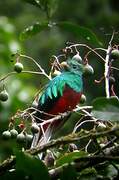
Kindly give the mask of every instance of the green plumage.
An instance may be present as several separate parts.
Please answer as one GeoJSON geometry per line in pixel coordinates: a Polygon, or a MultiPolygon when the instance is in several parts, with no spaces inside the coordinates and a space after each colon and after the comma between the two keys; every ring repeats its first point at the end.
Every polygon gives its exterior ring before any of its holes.
{"type": "Polygon", "coordinates": [[[62,70],[61,74],[52,79],[45,88],[42,95],[41,96],[39,100],[40,105],[41,104],[44,104],[45,102],[48,98],[53,99],[54,96],[56,98],[58,95],[59,93],[62,97],[63,93],[63,92],[65,85],[67,85],[75,91],[77,92],[81,92],[82,90],[83,83],[82,80],[82,74],[83,70],[82,65],[77,62],[78,61],[69,60],[68,62],[67,60],[67,64],[70,66],[67,68],[62,70]]]}

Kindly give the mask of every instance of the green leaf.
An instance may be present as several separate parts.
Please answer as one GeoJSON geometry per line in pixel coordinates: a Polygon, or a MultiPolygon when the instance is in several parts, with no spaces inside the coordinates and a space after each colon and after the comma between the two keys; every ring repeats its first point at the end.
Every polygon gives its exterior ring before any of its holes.
{"type": "Polygon", "coordinates": [[[93,167],[89,167],[89,168],[84,169],[79,173],[79,177],[78,178],[82,180],[94,180],[98,179],[97,176],[97,172],[93,167]]]}
{"type": "Polygon", "coordinates": [[[60,158],[56,161],[56,166],[61,166],[67,163],[70,163],[76,159],[87,155],[87,153],[82,151],[78,151],[80,152],[75,152],[67,153],[60,158]]]}
{"type": "Polygon", "coordinates": [[[16,169],[22,171],[26,173],[26,175],[33,177],[30,179],[37,180],[39,179],[37,178],[41,179],[45,179],[49,180],[50,179],[49,177],[48,170],[44,164],[41,160],[34,157],[30,155],[26,154],[22,152],[18,152],[18,151],[14,154],[16,154],[16,169]]]}
{"type": "Polygon", "coordinates": [[[114,121],[119,121],[119,100],[116,98],[109,98],[101,97],[103,98],[98,98],[94,100],[92,106],[93,104],[92,115],[98,119],[105,120],[109,120],[113,122],[114,121]]]}
{"type": "Polygon", "coordinates": [[[73,166],[69,164],[68,166],[63,168],[63,172],[61,174],[60,180],[76,180],[77,178],[77,173],[75,167],[73,167],[73,166]]]}
{"type": "Polygon", "coordinates": [[[89,43],[92,43],[93,44],[102,46],[102,44],[98,39],[94,33],[89,29],[85,27],[81,26],[78,25],[73,23],[67,22],[60,22],[56,24],[58,26],[62,29],[72,33],[73,34],[78,38],[78,40],[79,42],[81,38],[82,39],[89,43]]]}
{"type": "MultiPolygon", "coordinates": [[[[58,6],[58,1],[60,0],[45,0],[47,2],[45,6],[45,9],[48,17],[51,18],[54,13],[55,13],[58,6]]],[[[43,0],[41,0],[43,1],[45,1],[43,0]]]]}
{"type": "Polygon", "coordinates": [[[36,22],[35,24],[25,29],[20,35],[20,39],[23,40],[24,40],[33,36],[34,35],[35,35],[48,28],[49,27],[47,22],[43,23],[36,22]]]}
{"type": "Polygon", "coordinates": [[[33,5],[39,8],[45,12],[48,18],[51,18],[55,11],[56,11],[58,5],[58,1],[60,0],[22,0],[33,5]]]}
{"type": "Polygon", "coordinates": [[[40,0],[21,0],[23,1],[36,6],[36,7],[41,8],[40,0]]]}

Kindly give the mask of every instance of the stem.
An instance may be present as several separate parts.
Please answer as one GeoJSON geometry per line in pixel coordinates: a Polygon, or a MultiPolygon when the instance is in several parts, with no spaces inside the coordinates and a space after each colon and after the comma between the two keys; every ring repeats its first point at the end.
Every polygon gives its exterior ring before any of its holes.
{"type": "Polygon", "coordinates": [[[110,96],[109,83],[109,67],[110,53],[112,48],[111,43],[113,39],[114,35],[114,31],[111,37],[111,39],[109,43],[106,55],[105,64],[105,70],[104,74],[105,78],[105,89],[106,97],[109,98],[110,96]]]}
{"type": "Polygon", "coordinates": [[[74,45],[68,46],[71,47],[76,46],[74,47],[80,46],[88,48],[89,50],[93,52],[101,59],[105,62],[105,60],[100,54],[95,51],[95,49],[96,49],[98,48],[93,49],[87,45],[85,44],[74,44],[76,45],[72,44],[74,45]]]}
{"type": "MultiPolygon", "coordinates": [[[[103,48],[95,48],[93,49],[94,51],[90,50],[85,56],[86,59],[88,57],[90,53],[95,51],[96,52],[96,50],[106,51],[104,52],[108,51],[107,50],[103,48]]],[[[104,59],[103,61],[105,62],[104,59]]]]}
{"type": "Polygon", "coordinates": [[[119,71],[119,68],[118,68],[111,66],[111,70],[112,69],[119,71]]]}
{"type": "Polygon", "coordinates": [[[40,70],[44,76],[45,75],[49,80],[51,78],[46,74],[44,70],[40,65],[41,64],[37,63],[35,59],[29,56],[20,54],[20,57],[26,58],[32,60],[40,70]]]}
{"type": "Polygon", "coordinates": [[[10,76],[16,74],[18,72],[11,72],[9,73],[0,79],[0,82],[6,79],[10,76]]]}
{"type": "MultiPolygon", "coordinates": [[[[44,75],[44,73],[43,72],[35,72],[35,71],[22,71],[21,73],[37,74],[37,75],[44,75]]],[[[6,75],[0,79],[0,82],[15,74],[18,74],[17,72],[11,72],[6,75]]],[[[20,73],[19,74],[20,74],[20,73]]]]}
{"type": "Polygon", "coordinates": [[[109,60],[111,48],[111,46],[109,45],[107,50],[105,64],[105,70],[104,74],[105,78],[105,89],[106,97],[109,98],[110,97],[109,84],[109,60]]]}

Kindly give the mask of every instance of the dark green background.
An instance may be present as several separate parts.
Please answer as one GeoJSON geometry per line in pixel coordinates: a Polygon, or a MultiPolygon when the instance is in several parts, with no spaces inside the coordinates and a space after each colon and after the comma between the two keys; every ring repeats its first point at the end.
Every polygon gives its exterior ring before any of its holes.
{"type": "MultiPolygon", "coordinates": [[[[42,22],[46,20],[46,13],[42,11],[34,6],[24,2],[21,0],[6,0],[2,1],[0,1],[0,77],[13,70],[14,62],[11,62],[11,54],[17,50],[23,54],[26,54],[36,59],[48,73],[51,67],[50,62],[51,56],[60,54],[60,50],[65,47],[65,43],[68,41],[79,43],[79,42],[84,43],[81,39],[79,39],[72,34],[68,32],[60,30],[58,27],[52,28],[49,30],[43,31],[35,36],[24,41],[21,41],[19,37],[21,32],[26,28],[34,23],[38,21],[42,22]]],[[[57,9],[52,18],[52,21],[56,22],[65,21],[72,22],[90,29],[95,33],[99,40],[103,43],[103,47],[107,48],[113,29],[118,31],[119,19],[119,0],[89,0],[91,1],[83,0],[77,0],[73,1],[65,0],[59,0],[57,9]]],[[[13,76],[9,78],[5,81],[6,88],[9,93],[9,98],[8,102],[2,103],[0,101],[0,134],[5,129],[7,129],[8,121],[11,115],[15,113],[17,109],[23,109],[29,106],[32,101],[34,96],[37,91],[41,86],[41,84],[45,84],[46,79],[40,77],[36,75],[28,75],[19,75],[13,76]]],[[[103,96],[105,95],[104,87],[104,83],[97,85],[94,82],[95,79],[100,79],[104,72],[104,64],[95,56],[91,55],[89,59],[89,63],[94,67],[95,72],[94,76],[85,78],[84,81],[84,91],[87,97],[87,104],[90,104],[92,100],[96,97],[103,96]]],[[[36,69],[33,63],[25,59],[23,62],[26,70],[32,69],[36,71],[36,69]]],[[[117,96],[118,94],[118,82],[119,76],[117,72],[114,75],[116,79],[116,83],[115,85],[117,96]]],[[[1,145],[9,148],[9,144],[4,142],[1,140],[1,145]]],[[[118,43],[119,39],[117,34],[114,40],[115,43],[118,43]]],[[[5,148],[0,148],[0,153],[4,154],[5,148]]],[[[100,45],[89,44],[93,47],[97,47],[100,45]]],[[[114,63],[117,68],[119,65],[118,61],[114,63]]],[[[81,51],[82,57],[85,53],[85,50],[81,51]]],[[[0,83],[0,89],[2,90],[3,83],[0,83]]],[[[0,157],[0,161],[4,158],[0,157]]],[[[66,128],[71,124],[69,124],[66,128]]]]}

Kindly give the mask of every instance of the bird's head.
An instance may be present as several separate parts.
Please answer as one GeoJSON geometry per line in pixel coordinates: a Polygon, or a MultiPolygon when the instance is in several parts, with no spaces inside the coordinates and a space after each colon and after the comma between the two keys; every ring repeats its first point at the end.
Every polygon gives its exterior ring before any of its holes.
{"type": "Polygon", "coordinates": [[[73,59],[68,59],[67,61],[63,61],[60,65],[61,65],[62,71],[67,71],[71,72],[75,74],[83,74],[84,71],[83,64],[82,64],[77,61],[73,59]]]}

